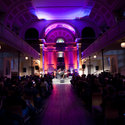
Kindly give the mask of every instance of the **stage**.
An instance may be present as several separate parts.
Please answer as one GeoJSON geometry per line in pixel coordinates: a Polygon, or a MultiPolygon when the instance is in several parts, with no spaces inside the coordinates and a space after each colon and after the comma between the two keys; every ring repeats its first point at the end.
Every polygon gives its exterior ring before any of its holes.
{"type": "Polygon", "coordinates": [[[69,77],[65,78],[55,78],[51,81],[53,81],[53,84],[71,84],[70,81],[72,78],[70,75],[69,77]]]}

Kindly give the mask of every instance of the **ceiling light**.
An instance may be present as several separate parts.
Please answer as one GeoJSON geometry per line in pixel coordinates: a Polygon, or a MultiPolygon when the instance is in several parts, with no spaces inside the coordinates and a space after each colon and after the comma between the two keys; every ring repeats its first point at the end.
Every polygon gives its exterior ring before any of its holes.
{"type": "Polygon", "coordinates": [[[96,54],[95,56],[94,54],[93,58],[97,58],[96,54]]]}
{"type": "Polygon", "coordinates": [[[28,60],[28,57],[26,55],[25,60],[28,60]]]}
{"type": "Polygon", "coordinates": [[[121,45],[122,48],[125,48],[125,42],[122,42],[121,45]]]}

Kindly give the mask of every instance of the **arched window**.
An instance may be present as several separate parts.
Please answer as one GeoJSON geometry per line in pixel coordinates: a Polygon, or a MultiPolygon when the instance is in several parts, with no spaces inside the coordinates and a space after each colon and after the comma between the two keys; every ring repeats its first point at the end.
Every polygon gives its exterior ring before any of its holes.
{"type": "Polygon", "coordinates": [[[38,31],[34,28],[31,28],[27,30],[25,34],[25,40],[38,40],[39,36],[39,35],[38,31]]]}
{"type": "Polygon", "coordinates": [[[86,49],[90,44],[94,42],[96,35],[95,36],[95,31],[90,27],[85,27],[82,31],[82,45],[81,49],[82,51],[86,49]]]}
{"type": "Polygon", "coordinates": [[[57,43],[64,43],[64,39],[60,38],[58,38],[56,42],[57,43]]]}
{"type": "Polygon", "coordinates": [[[63,51],[59,51],[58,54],[58,58],[60,58],[64,57],[64,52],[63,51]]]}
{"type": "Polygon", "coordinates": [[[34,28],[29,28],[25,33],[25,41],[33,47],[36,51],[40,52],[39,41],[39,32],[34,28]]]}
{"type": "Polygon", "coordinates": [[[95,34],[94,30],[90,27],[85,27],[82,31],[82,38],[95,38],[95,34]]]}

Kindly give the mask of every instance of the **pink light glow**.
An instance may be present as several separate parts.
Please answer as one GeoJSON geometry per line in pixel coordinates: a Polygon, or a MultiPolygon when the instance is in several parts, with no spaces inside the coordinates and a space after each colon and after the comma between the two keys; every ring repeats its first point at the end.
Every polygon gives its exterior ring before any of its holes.
{"type": "Polygon", "coordinates": [[[75,30],[71,25],[63,23],[56,23],[52,24],[46,28],[45,32],[45,36],[52,30],[59,27],[62,28],[64,28],[69,29],[75,36],[75,30]]]}

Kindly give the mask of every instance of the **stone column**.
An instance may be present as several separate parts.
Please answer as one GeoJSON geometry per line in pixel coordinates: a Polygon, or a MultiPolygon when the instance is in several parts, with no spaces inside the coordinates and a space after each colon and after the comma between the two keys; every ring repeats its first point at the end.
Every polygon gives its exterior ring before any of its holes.
{"type": "Polygon", "coordinates": [[[33,57],[31,57],[31,75],[34,75],[34,71],[33,62],[33,57]]]}
{"type": "Polygon", "coordinates": [[[43,63],[44,65],[43,54],[44,44],[40,44],[40,71],[43,71],[44,70],[43,63]]]}
{"type": "Polygon", "coordinates": [[[104,50],[103,49],[101,50],[102,54],[102,69],[104,73],[104,50]]]}
{"type": "Polygon", "coordinates": [[[18,76],[20,76],[20,51],[18,51],[18,76]]]}
{"type": "Polygon", "coordinates": [[[81,53],[81,43],[77,43],[77,56],[78,54],[77,58],[78,64],[78,69],[79,71],[82,70],[82,66],[81,53]]]}
{"type": "MultiPolygon", "coordinates": [[[[51,46],[47,47],[47,55],[48,53],[47,60],[46,60],[48,63],[48,72],[54,72],[55,69],[56,71],[56,57],[57,59],[56,54],[56,48],[54,46],[51,46]]],[[[46,62],[45,62],[45,63],[46,63],[46,62]]]]}
{"type": "Polygon", "coordinates": [[[91,74],[91,57],[89,55],[89,61],[88,70],[88,74],[91,74]]]}

